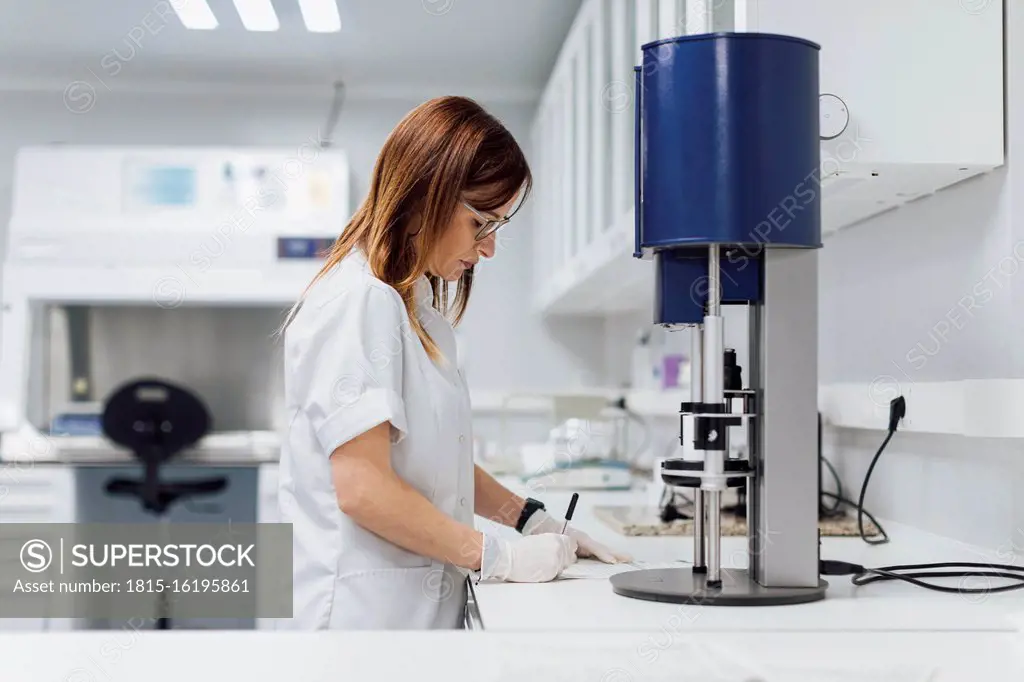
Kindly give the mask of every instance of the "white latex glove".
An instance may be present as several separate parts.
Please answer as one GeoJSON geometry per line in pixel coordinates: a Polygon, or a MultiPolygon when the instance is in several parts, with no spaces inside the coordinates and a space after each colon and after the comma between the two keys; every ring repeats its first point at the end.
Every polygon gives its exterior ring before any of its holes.
{"type": "MultiPolygon", "coordinates": [[[[609,564],[632,562],[632,557],[625,553],[615,551],[599,543],[585,533],[574,528],[570,522],[565,534],[574,538],[578,544],[577,556],[581,558],[588,558],[592,557],[609,564]]],[[[561,534],[565,521],[559,521],[543,510],[538,510],[529,517],[524,525],[523,536],[530,536],[549,533],[561,534]]]]}
{"type": "Polygon", "coordinates": [[[509,540],[485,534],[480,579],[495,579],[510,582],[546,582],[554,579],[566,568],[576,561],[577,542],[568,535],[540,534],[530,537],[525,537],[509,540]]]}

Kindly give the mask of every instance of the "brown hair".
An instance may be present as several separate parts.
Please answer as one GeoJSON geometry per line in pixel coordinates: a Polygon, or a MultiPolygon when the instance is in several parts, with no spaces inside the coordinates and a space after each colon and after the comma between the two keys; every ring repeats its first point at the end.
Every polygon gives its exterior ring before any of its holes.
{"type": "MultiPolygon", "coordinates": [[[[533,183],[526,157],[509,131],[471,98],[448,96],[429,100],[410,111],[390,133],[377,158],[366,197],[326,256],[325,263],[305,291],[323,277],[356,246],[365,252],[372,274],[395,289],[403,299],[412,326],[432,359],[440,359],[440,351],[415,315],[415,282],[426,273],[431,250],[448,227],[466,192],[473,192],[475,209],[491,213],[512,200],[522,190],[525,198],[533,183]],[[409,230],[412,218],[417,217],[415,233],[409,230]]],[[[453,305],[449,305],[448,283],[435,275],[427,275],[433,291],[433,306],[458,324],[465,312],[473,280],[472,268],[465,271],[458,281],[453,305]]]]}

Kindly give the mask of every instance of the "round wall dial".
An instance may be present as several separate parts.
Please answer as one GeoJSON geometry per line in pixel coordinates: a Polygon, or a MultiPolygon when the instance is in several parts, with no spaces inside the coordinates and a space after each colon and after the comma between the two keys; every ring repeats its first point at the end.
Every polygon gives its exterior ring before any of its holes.
{"type": "Polygon", "coordinates": [[[819,98],[820,120],[820,139],[829,140],[836,138],[844,132],[849,122],[849,113],[845,102],[837,96],[832,94],[822,94],[819,98]]]}

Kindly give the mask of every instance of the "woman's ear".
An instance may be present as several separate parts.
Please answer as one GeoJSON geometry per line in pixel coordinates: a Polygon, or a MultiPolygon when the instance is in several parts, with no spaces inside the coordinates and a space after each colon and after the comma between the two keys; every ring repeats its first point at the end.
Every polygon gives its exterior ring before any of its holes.
{"type": "Polygon", "coordinates": [[[423,230],[423,220],[421,212],[415,211],[410,216],[405,227],[405,235],[409,245],[415,253],[420,254],[425,247],[424,242],[426,236],[423,230]]]}
{"type": "Polygon", "coordinates": [[[406,229],[406,235],[411,238],[415,237],[420,234],[422,227],[422,215],[418,212],[413,212],[407,222],[406,229]]]}

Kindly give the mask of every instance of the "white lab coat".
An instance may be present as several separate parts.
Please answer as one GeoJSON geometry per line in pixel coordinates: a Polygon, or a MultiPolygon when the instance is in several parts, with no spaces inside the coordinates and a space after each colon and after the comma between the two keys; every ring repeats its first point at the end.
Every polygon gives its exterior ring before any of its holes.
{"type": "Polygon", "coordinates": [[[451,564],[413,554],[360,527],[338,509],[330,468],[330,455],[337,447],[380,423],[390,422],[392,437],[391,463],[397,474],[446,514],[472,526],[474,515],[474,474],[471,415],[467,387],[458,365],[455,335],[449,322],[431,307],[430,285],[424,276],[416,287],[418,316],[449,362],[445,367],[432,362],[412,328],[398,292],[373,276],[363,253],[356,249],[313,289],[285,333],[285,392],[289,421],[281,452],[279,494],[280,516],[293,527],[293,618],[279,622],[282,629],[445,629],[462,627],[466,597],[465,572],[451,564]]]}

